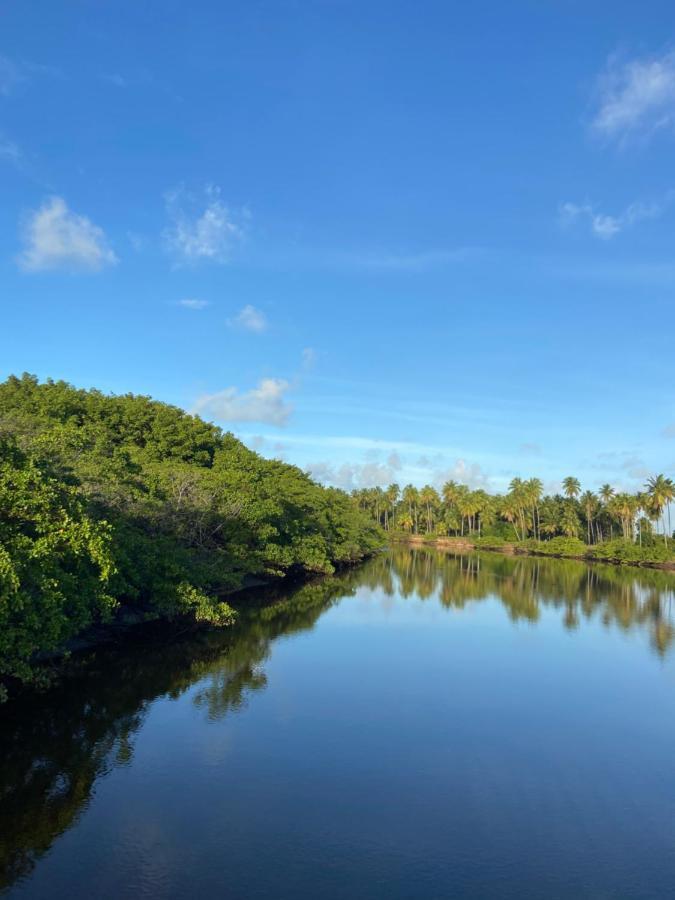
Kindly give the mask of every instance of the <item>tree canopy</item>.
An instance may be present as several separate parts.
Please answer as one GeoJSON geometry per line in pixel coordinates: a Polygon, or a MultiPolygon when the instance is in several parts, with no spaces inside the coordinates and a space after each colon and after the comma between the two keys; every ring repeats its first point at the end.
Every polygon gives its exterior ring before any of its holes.
{"type": "MultiPolygon", "coordinates": [[[[521,542],[533,541],[539,544],[564,539],[581,542],[596,547],[619,538],[626,544],[648,547],[660,559],[670,555],[672,532],[670,520],[670,504],[675,498],[675,485],[671,479],[662,474],[649,478],[643,490],[636,493],[617,492],[607,483],[596,492],[582,489],[579,479],[571,475],[563,479],[561,494],[544,495],[542,482],[537,478],[513,478],[506,493],[492,494],[451,480],[445,483],[440,491],[429,485],[419,488],[408,484],[401,490],[397,484],[354,491],[355,502],[386,530],[420,534],[479,538],[489,536],[521,542]],[[654,548],[658,542],[662,542],[663,552],[654,548]]],[[[625,548],[617,548],[624,556],[629,551],[625,548]]]]}
{"type": "Polygon", "coordinates": [[[233,611],[223,598],[252,580],[307,573],[331,574],[337,566],[359,560],[380,544],[379,530],[343,491],[321,487],[297,467],[258,456],[228,432],[172,406],[137,395],[112,396],[25,374],[0,383],[0,675],[26,679],[34,676],[33,660],[58,649],[93,624],[115,617],[123,621],[183,616],[220,625],[232,621],[233,611]]]}

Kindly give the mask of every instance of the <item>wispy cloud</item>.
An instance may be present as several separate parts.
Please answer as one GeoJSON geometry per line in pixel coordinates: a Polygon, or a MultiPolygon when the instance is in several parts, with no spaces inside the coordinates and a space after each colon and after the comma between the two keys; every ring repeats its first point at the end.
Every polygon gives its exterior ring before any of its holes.
{"type": "Polygon", "coordinates": [[[361,267],[383,270],[421,271],[465,261],[479,252],[478,248],[464,247],[449,249],[439,249],[408,253],[388,253],[356,254],[352,257],[352,261],[361,267]]]}
{"type": "Polygon", "coordinates": [[[475,463],[470,463],[465,460],[460,458],[455,461],[452,466],[436,471],[433,477],[433,482],[436,487],[441,488],[443,484],[450,480],[458,481],[460,483],[468,485],[471,489],[484,488],[488,488],[490,484],[490,479],[479,464],[475,463]]]}
{"type": "Polygon", "coordinates": [[[519,452],[524,455],[535,456],[542,456],[542,449],[541,445],[535,442],[526,442],[519,445],[519,452]]]}
{"type": "Polygon", "coordinates": [[[29,214],[23,226],[24,248],[18,258],[19,266],[27,271],[36,271],[62,268],[80,270],[97,271],[118,261],[102,229],[85,216],[71,212],[62,197],[52,196],[39,209],[29,214]]]}
{"type": "Polygon", "coordinates": [[[317,480],[347,490],[383,486],[409,479],[418,485],[431,484],[440,489],[447,480],[455,480],[475,488],[490,486],[490,479],[478,463],[470,463],[458,457],[451,465],[441,468],[432,467],[429,460],[415,467],[406,465],[397,452],[393,452],[384,460],[371,459],[364,462],[351,462],[335,463],[325,460],[308,463],[304,468],[317,480]]]}
{"type": "Polygon", "coordinates": [[[623,142],[631,138],[646,139],[657,131],[675,125],[675,53],[669,52],[659,56],[646,57],[623,61],[615,56],[611,57],[597,84],[598,107],[592,122],[593,131],[603,137],[623,142]]]}
{"type": "Polygon", "coordinates": [[[317,481],[349,491],[356,489],[387,485],[395,480],[398,469],[387,463],[372,462],[360,463],[345,463],[337,465],[327,461],[309,462],[304,469],[317,481]]]}
{"type": "Polygon", "coordinates": [[[561,205],[559,211],[559,218],[562,225],[568,227],[581,222],[585,222],[594,236],[602,240],[609,240],[627,228],[631,227],[640,221],[656,218],[661,215],[672,200],[672,191],[660,202],[644,203],[640,202],[632,203],[621,212],[615,215],[603,213],[587,201],[580,204],[568,202],[561,205]]]}
{"type": "MultiPolygon", "coordinates": [[[[412,441],[379,439],[353,435],[301,434],[287,434],[284,439],[288,444],[305,448],[327,448],[332,451],[338,450],[373,451],[379,454],[399,453],[416,455],[447,457],[448,452],[453,452],[453,448],[426,444],[412,441]]],[[[261,435],[266,439],[275,439],[275,435],[261,435]]],[[[246,439],[253,435],[243,434],[241,439],[246,439]]]]}
{"type": "Polygon", "coordinates": [[[201,262],[227,263],[231,259],[233,251],[243,238],[244,230],[242,223],[237,221],[221,198],[221,191],[217,186],[208,185],[200,197],[180,187],[165,194],[166,209],[170,222],[163,234],[165,246],[179,264],[193,264],[201,262]]]}
{"type": "Polygon", "coordinates": [[[188,309],[195,310],[201,310],[209,306],[209,301],[200,299],[190,298],[187,298],[177,301],[178,305],[188,309]]]}
{"type": "Polygon", "coordinates": [[[255,307],[249,304],[244,306],[236,316],[227,320],[227,324],[231,327],[240,328],[249,331],[259,333],[265,331],[268,327],[268,321],[264,313],[255,307]]]}
{"type": "Polygon", "coordinates": [[[610,473],[614,473],[615,477],[625,483],[626,477],[636,481],[642,481],[649,476],[650,471],[644,459],[633,450],[613,450],[598,453],[595,460],[591,462],[589,468],[610,473]]]}
{"type": "Polygon", "coordinates": [[[371,272],[375,274],[404,273],[416,274],[470,263],[487,255],[491,251],[477,246],[466,246],[413,250],[397,250],[364,248],[340,249],[295,243],[291,245],[281,244],[256,251],[256,263],[271,268],[299,268],[313,270],[350,270],[371,272]]]}
{"type": "Polygon", "coordinates": [[[260,422],[280,426],[286,424],[293,410],[286,398],[291,386],[285,379],[265,378],[260,381],[256,388],[241,394],[236,387],[229,387],[217,393],[204,395],[197,400],[194,412],[201,414],[207,414],[218,420],[226,422],[260,422]]]}

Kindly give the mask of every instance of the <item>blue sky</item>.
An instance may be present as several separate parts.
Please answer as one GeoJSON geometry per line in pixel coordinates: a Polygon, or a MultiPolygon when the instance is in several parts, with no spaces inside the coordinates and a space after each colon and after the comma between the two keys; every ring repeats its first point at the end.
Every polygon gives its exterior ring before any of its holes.
{"type": "Polygon", "coordinates": [[[447,476],[501,490],[514,475],[537,475],[552,489],[565,474],[576,473],[586,485],[639,486],[650,471],[675,472],[675,403],[672,360],[675,331],[675,13],[671,3],[493,2],[192,2],[6,2],[0,11],[0,376],[27,371],[109,391],[152,394],[217,422],[263,453],[307,467],[319,478],[349,488],[391,481],[440,484],[447,476]]]}

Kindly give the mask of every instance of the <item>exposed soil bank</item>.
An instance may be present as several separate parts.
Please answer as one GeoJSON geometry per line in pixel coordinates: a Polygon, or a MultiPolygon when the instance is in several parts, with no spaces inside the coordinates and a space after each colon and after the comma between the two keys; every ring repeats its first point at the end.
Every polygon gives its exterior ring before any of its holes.
{"type": "Polygon", "coordinates": [[[572,559],[588,562],[599,562],[612,565],[639,567],[675,571],[675,561],[671,562],[655,561],[634,561],[614,559],[603,557],[593,557],[591,547],[588,555],[576,555],[560,553],[541,552],[521,547],[513,543],[497,543],[491,545],[482,539],[480,545],[465,537],[441,537],[429,539],[422,535],[398,535],[389,539],[391,543],[397,543],[463,552],[467,552],[476,550],[500,553],[506,555],[516,555],[572,559]]]}

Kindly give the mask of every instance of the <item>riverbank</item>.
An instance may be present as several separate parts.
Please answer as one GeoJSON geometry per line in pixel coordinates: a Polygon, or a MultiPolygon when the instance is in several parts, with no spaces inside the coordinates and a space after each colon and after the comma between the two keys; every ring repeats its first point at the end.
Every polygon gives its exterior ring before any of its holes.
{"type": "Polygon", "coordinates": [[[381,531],[345,492],[319,485],[297,467],[259,456],[229,433],[182,410],[143,396],[115,396],[26,375],[0,383],[0,419],[6,424],[0,442],[0,678],[29,682],[34,678],[33,663],[87,641],[90,631],[112,624],[163,619],[228,626],[234,615],[227,598],[253,581],[297,576],[331,575],[340,565],[358,561],[381,546],[381,531]]]}
{"type": "Polygon", "coordinates": [[[413,546],[421,546],[457,552],[467,552],[480,550],[512,555],[536,556],[606,563],[611,565],[653,568],[675,572],[675,546],[670,552],[664,547],[643,547],[623,541],[608,541],[603,544],[587,545],[575,538],[557,538],[544,542],[527,541],[511,542],[497,538],[481,537],[477,538],[467,537],[432,536],[408,534],[396,534],[389,537],[390,543],[401,543],[413,546]]]}
{"type": "Polygon", "coordinates": [[[127,605],[120,606],[110,620],[96,623],[53,650],[37,654],[29,661],[34,670],[30,681],[0,675],[0,709],[8,699],[15,701],[37,689],[39,692],[60,682],[70,668],[78,669],[78,664],[92,654],[113,647],[127,646],[140,648],[162,644],[166,646],[188,635],[198,636],[218,632],[228,632],[253,610],[272,605],[288,595],[304,591],[329,591],[335,581],[371,558],[374,553],[366,553],[357,559],[335,564],[333,574],[309,573],[299,570],[276,577],[247,577],[243,586],[219,592],[219,600],[226,601],[232,615],[227,622],[216,624],[207,620],[201,621],[188,613],[170,618],[127,605]]]}

